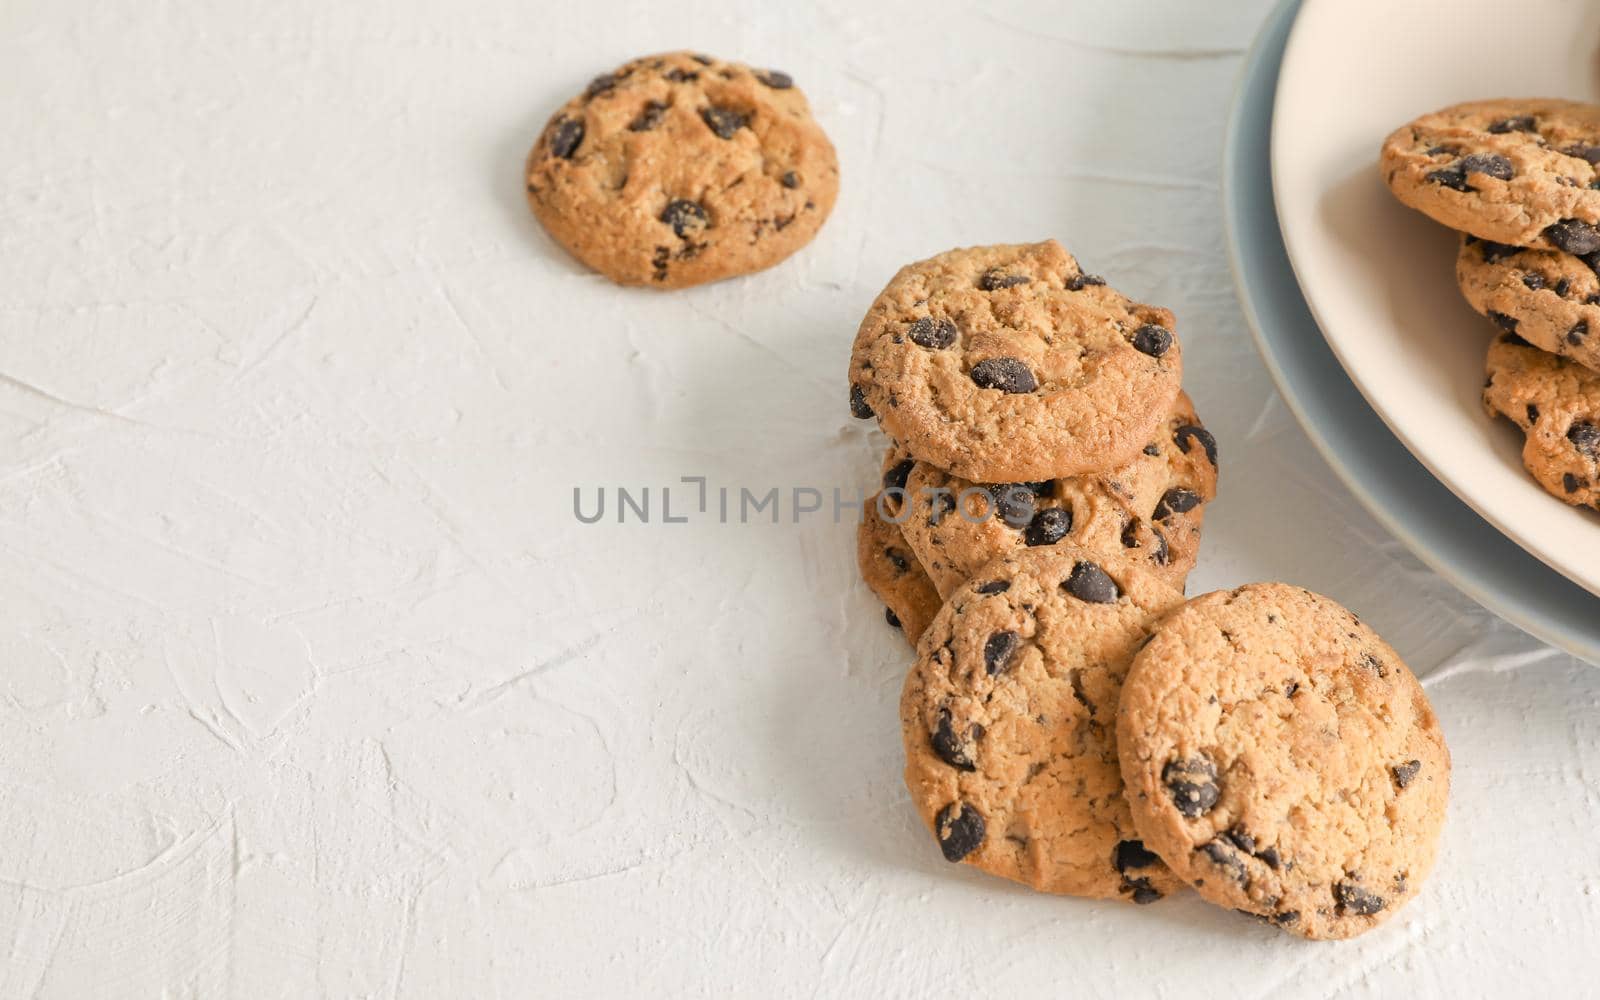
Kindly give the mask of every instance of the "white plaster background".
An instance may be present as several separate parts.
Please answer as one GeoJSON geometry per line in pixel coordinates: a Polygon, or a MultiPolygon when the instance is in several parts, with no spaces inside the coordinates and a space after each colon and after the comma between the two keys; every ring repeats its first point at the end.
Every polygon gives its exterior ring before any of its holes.
{"type": "Polygon", "coordinates": [[[1241,324],[1223,251],[1217,182],[1224,112],[1265,3],[724,3],[124,2],[9,0],[0,9],[0,988],[3,997],[471,997],[663,994],[1312,996],[1343,990],[1565,994],[1590,986],[1600,891],[1600,672],[1540,646],[1467,602],[1387,536],[1330,474],[1275,394],[1241,324]],[[1221,441],[1223,480],[1191,592],[1261,578],[1293,580],[1346,601],[1424,673],[1456,755],[1455,793],[1438,871],[1419,900],[1381,931],[1351,944],[1310,946],[1182,897],[1149,908],[1041,897],[943,862],[905,800],[894,705],[908,654],[855,574],[851,525],[578,525],[571,513],[572,486],[665,484],[695,473],[729,485],[867,486],[882,442],[845,410],[846,351],[860,313],[898,265],[953,245],[1057,237],[1122,288],[1178,311],[1190,391],[1221,441]],[[640,52],[690,46],[791,71],[840,148],[844,190],[832,221],[797,260],[755,277],[677,294],[620,290],[577,267],[536,228],[521,199],[521,160],[547,115],[592,75],[640,52]]]}

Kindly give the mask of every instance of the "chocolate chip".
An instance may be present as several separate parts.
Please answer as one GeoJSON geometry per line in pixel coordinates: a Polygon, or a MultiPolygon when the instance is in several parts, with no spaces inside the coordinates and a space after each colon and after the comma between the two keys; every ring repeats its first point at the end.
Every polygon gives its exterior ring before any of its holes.
{"type": "Polygon", "coordinates": [[[1139,840],[1124,840],[1117,843],[1114,855],[1114,866],[1119,873],[1124,873],[1131,869],[1147,868],[1160,862],[1158,856],[1146,849],[1145,845],[1139,840]]]}
{"type": "Polygon", "coordinates": [[[1009,357],[998,357],[984,360],[974,365],[970,372],[971,380],[982,389],[998,389],[1007,393],[1025,393],[1035,391],[1038,386],[1035,376],[1020,360],[1009,357]]]}
{"type": "Polygon", "coordinates": [[[1515,332],[1518,327],[1518,320],[1506,314],[1491,310],[1487,314],[1488,318],[1504,331],[1511,332],[1515,332]]]}
{"type": "Polygon", "coordinates": [[[899,572],[905,572],[910,569],[911,559],[907,554],[893,547],[889,547],[884,550],[884,555],[899,572]]]}
{"type": "Polygon", "coordinates": [[[1220,840],[1213,840],[1196,849],[1208,858],[1238,884],[1245,885],[1250,881],[1247,865],[1236,849],[1220,840]]]}
{"type": "Polygon", "coordinates": [[[1566,219],[1546,227],[1542,234],[1553,245],[1566,252],[1581,256],[1600,251],[1600,230],[1593,225],[1574,219],[1566,219]]]}
{"type": "Polygon", "coordinates": [[[785,172],[780,178],[780,182],[782,186],[788,189],[794,189],[799,187],[801,180],[797,172],[791,170],[785,172]]]}
{"type": "Polygon", "coordinates": [[[561,118],[551,128],[548,147],[551,155],[563,159],[571,159],[585,136],[585,127],[581,120],[561,118]]]}
{"type": "Polygon", "coordinates": [[[713,61],[710,57],[702,54],[691,54],[691,58],[696,62],[704,66],[708,66],[712,65],[713,61]]]}
{"type": "Polygon", "coordinates": [[[982,291],[993,291],[1029,283],[1032,279],[1025,275],[1008,273],[1001,267],[996,266],[988,269],[979,277],[978,286],[982,291]]]}
{"type": "Polygon", "coordinates": [[[1401,789],[1406,788],[1420,770],[1422,766],[1420,760],[1414,759],[1391,767],[1395,785],[1401,789]]]}
{"type": "Polygon", "coordinates": [[[708,225],[708,219],[704,210],[698,203],[683,199],[675,199],[669,202],[658,218],[662,222],[670,226],[678,238],[686,238],[692,233],[708,225]]]}
{"type": "Polygon", "coordinates": [[[1580,320],[1569,330],[1565,336],[1567,343],[1571,345],[1579,345],[1588,333],[1588,324],[1587,320],[1580,320]]]}
{"type": "Polygon", "coordinates": [[[1506,134],[1514,131],[1523,132],[1535,132],[1535,117],[1531,116],[1515,116],[1492,123],[1487,127],[1487,131],[1493,134],[1506,134]]]}
{"type": "Polygon", "coordinates": [[[990,675],[997,675],[1005,670],[1011,657],[1019,646],[1019,638],[1016,632],[1009,631],[1001,631],[992,634],[985,643],[984,658],[986,672],[990,675]]]}
{"type": "Polygon", "coordinates": [[[1126,548],[1137,548],[1141,546],[1138,533],[1139,521],[1131,520],[1124,527],[1120,537],[1121,544],[1126,548]]]}
{"type": "Polygon", "coordinates": [[[1067,592],[1082,601],[1089,603],[1115,603],[1121,596],[1121,590],[1114,580],[1097,564],[1087,561],[1079,561],[1075,565],[1068,579],[1063,585],[1067,592]]]}
{"type": "Polygon", "coordinates": [[[875,415],[870,406],[866,401],[863,387],[859,384],[851,386],[849,397],[850,412],[853,417],[859,419],[870,419],[875,415]]]}
{"type": "Polygon", "coordinates": [[[1537,273],[1530,272],[1524,275],[1522,279],[1523,283],[1528,289],[1536,291],[1544,288],[1546,283],[1544,277],[1537,273]]]}
{"type": "Polygon", "coordinates": [[[914,465],[914,459],[905,459],[891,467],[883,474],[882,483],[884,489],[893,489],[904,490],[910,473],[914,465]]]}
{"type": "Polygon", "coordinates": [[[930,317],[922,317],[912,323],[908,331],[908,335],[912,342],[922,347],[935,350],[947,348],[956,342],[959,331],[954,322],[946,318],[934,319],[930,317]]]}
{"type": "Polygon", "coordinates": [[[1561,152],[1565,155],[1585,160],[1593,166],[1600,167],[1600,146],[1580,144],[1575,144],[1562,149],[1561,152]]]}
{"type": "Polygon", "coordinates": [[[1160,446],[1153,442],[1146,445],[1142,450],[1143,454],[1150,457],[1159,457],[1160,453],[1160,446]]]}
{"type": "Polygon", "coordinates": [[[1005,580],[996,580],[987,582],[978,586],[976,589],[977,594],[990,595],[1003,593],[1010,589],[1011,583],[1005,580]]]}
{"type": "Polygon", "coordinates": [[[1554,293],[1562,297],[1566,297],[1570,289],[1570,279],[1563,277],[1557,281],[1553,288],[1554,293]]]}
{"type": "Polygon", "coordinates": [[[1527,421],[1531,424],[1537,423],[1540,413],[1539,408],[1534,404],[1528,404],[1526,408],[1527,421]]]}
{"type": "Polygon", "coordinates": [[[974,807],[958,802],[945,806],[936,817],[936,833],[944,858],[950,862],[958,862],[982,845],[985,835],[985,822],[983,817],[974,807]]]}
{"type": "Polygon", "coordinates": [[[585,99],[590,99],[614,89],[620,78],[612,72],[595,77],[588,85],[584,93],[585,99]]]}
{"type": "Polygon", "coordinates": [[[758,80],[769,88],[782,90],[792,88],[793,80],[789,74],[775,70],[757,70],[754,74],[758,80]]]}
{"type": "Polygon", "coordinates": [[[1159,325],[1147,324],[1137,330],[1132,339],[1132,343],[1136,350],[1153,357],[1162,357],[1172,345],[1172,333],[1159,325]]]}
{"type": "Polygon", "coordinates": [[[1156,540],[1156,546],[1151,555],[1152,562],[1165,567],[1169,562],[1170,550],[1166,537],[1157,529],[1152,528],[1152,533],[1156,540]]]}
{"type": "Polygon", "coordinates": [[[1186,513],[1199,505],[1201,501],[1199,495],[1188,489],[1181,487],[1174,487],[1163,494],[1155,508],[1152,517],[1156,520],[1164,520],[1176,513],[1186,513]]]}
{"type": "Polygon", "coordinates": [[[1373,915],[1385,908],[1386,902],[1383,898],[1352,883],[1341,882],[1334,885],[1333,894],[1337,904],[1336,909],[1339,915],[1373,915]]]}
{"type": "Polygon", "coordinates": [[[726,140],[731,139],[739,129],[747,126],[749,117],[737,111],[716,106],[709,106],[701,111],[701,117],[709,129],[720,138],[726,140]]]}
{"type": "Polygon", "coordinates": [[[1569,428],[1566,434],[1567,438],[1580,453],[1592,459],[1600,459],[1600,425],[1587,421],[1576,421],[1569,428]]]}
{"type": "Polygon", "coordinates": [[[1508,332],[1501,335],[1499,339],[1502,343],[1524,348],[1532,348],[1532,344],[1524,338],[1513,332],[1508,332]]]}
{"type": "Polygon", "coordinates": [[[956,734],[949,710],[945,709],[940,711],[936,726],[930,738],[936,754],[949,765],[963,771],[975,771],[975,761],[966,741],[956,734]]]}
{"type": "Polygon", "coordinates": [[[1425,150],[1425,155],[1432,157],[1443,155],[1447,155],[1454,156],[1459,154],[1460,150],[1456,147],[1445,145],[1436,145],[1425,150]]]}
{"type": "Polygon", "coordinates": [[[1281,860],[1280,855],[1276,847],[1268,847],[1259,852],[1255,856],[1271,868],[1275,870],[1279,868],[1281,864],[1281,860]]]}
{"type": "Polygon", "coordinates": [[[1387,670],[1382,661],[1377,657],[1369,653],[1365,653],[1362,657],[1361,662],[1362,666],[1375,673],[1378,677],[1382,678],[1387,676],[1387,670]]]}
{"type": "Polygon", "coordinates": [[[1024,533],[1024,541],[1027,546],[1044,546],[1056,544],[1070,532],[1073,522],[1070,509],[1062,507],[1041,509],[1028,524],[1024,533]]]}
{"type": "Polygon", "coordinates": [[[1498,154],[1486,153],[1476,153],[1464,157],[1457,166],[1464,174],[1481,173],[1503,181],[1512,179],[1514,172],[1514,167],[1510,160],[1498,154]]]}
{"type": "Polygon", "coordinates": [[[657,127],[661,121],[669,105],[656,101],[649,101],[635,118],[627,127],[630,131],[637,132],[649,131],[657,127]]]}
{"type": "Polygon", "coordinates": [[[888,625],[894,628],[898,629],[902,628],[902,623],[892,609],[885,608],[885,618],[888,625]]]}
{"type": "Polygon", "coordinates": [[[1562,480],[1564,491],[1569,494],[1577,491],[1581,484],[1579,478],[1573,474],[1569,472],[1563,474],[1562,480]]]}
{"type": "Polygon", "coordinates": [[[1035,515],[1036,498],[1032,490],[1025,484],[1010,484],[992,488],[991,493],[994,499],[997,515],[1013,528],[1022,528],[1028,525],[1035,515]]]}
{"type": "Polygon", "coordinates": [[[1215,781],[1217,774],[1215,765],[1208,759],[1202,756],[1195,756],[1185,760],[1168,762],[1163,768],[1162,781],[1169,793],[1177,810],[1183,817],[1192,819],[1210,811],[1220,798],[1220,791],[1215,781]]]}
{"type": "Polygon", "coordinates": [[[1068,291],[1080,291],[1087,286],[1104,286],[1106,283],[1104,278],[1097,275],[1080,273],[1068,279],[1065,286],[1068,291]]]}
{"type": "Polygon", "coordinates": [[[1192,439],[1197,440],[1201,443],[1210,464],[1215,468],[1218,460],[1218,452],[1216,440],[1209,431],[1199,425],[1182,425],[1174,433],[1174,441],[1186,455],[1189,449],[1188,441],[1192,439]]]}
{"type": "Polygon", "coordinates": [[[1125,879],[1125,888],[1131,889],[1131,900],[1138,905],[1146,905],[1157,901],[1162,898],[1162,894],[1156,889],[1147,878],[1125,879]]]}

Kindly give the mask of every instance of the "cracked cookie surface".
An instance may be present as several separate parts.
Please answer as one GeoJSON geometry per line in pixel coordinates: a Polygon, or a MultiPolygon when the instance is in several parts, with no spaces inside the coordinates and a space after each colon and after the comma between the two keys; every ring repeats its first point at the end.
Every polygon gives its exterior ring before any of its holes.
{"type": "Polygon", "coordinates": [[[1531,346],[1514,334],[1503,334],[1490,346],[1486,364],[1488,376],[1482,399],[1490,416],[1504,416],[1526,434],[1522,457],[1526,469],[1547,492],[1566,503],[1600,510],[1600,373],[1531,346]]]}
{"type": "Polygon", "coordinates": [[[788,75],[685,51],[639,58],[597,78],[552,117],[529,154],[526,172],[527,198],[534,213],[553,238],[584,263],[620,284],[681,288],[766,268],[783,260],[811,240],[831,211],[838,191],[838,165],[834,148],[811,114],[807,101],[788,75]]]}
{"type": "Polygon", "coordinates": [[[1555,99],[1503,99],[1459,104],[1423,116],[1393,132],[1383,143],[1379,163],[1386,184],[1401,202],[1450,227],[1494,242],[1540,249],[1558,249],[1579,255],[1600,251],[1600,107],[1555,99]]]}
{"type": "Polygon", "coordinates": [[[919,459],[975,482],[1033,481],[1107,470],[1131,460],[1156,432],[1180,389],[1181,355],[1170,311],[1133,302],[1081,268],[1057,241],[957,249],[902,268],[873,303],[857,332],[850,365],[852,413],[877,417],[884,430],[919,459]]]}
{"type": "Polygon", "coordinates": [[[907,501],[912,507],[900,529],[941,594],[947,595],[990,561],[1023,548],[1073,542],[1093,552],[1143,560],[1150,569],[1180,591],[1198,556],[1205,505],[1215,497],[1217,480],[1216,440],[1202,425],[1187,394],[1180,392],[1164,424],[1131,462],[1109,472],[1028,483],[976,484],[921,461],[914,465],[907,480],[907,501]]]}
{"type": "Polygon", "coordinates": [[[1117,726],[1121,765],[1132,814],[1144,843],[1210,902],[1254,914],[1294,934],[1310,938],[1350,938],[1386,919],[1413,897],[1432,867],[1448,798],[1450,758],[1434,712],[1416,678],[1390,647],[1350,612],[1328,599],[1288,584],[1265,583],[1203,595],[1161,620],[1150,643],[1136,656],[1123,690],[1117,726]]]}
{"type": "Polygon", "coordinates": [[[1505,331],[1517,334],[1537,348],[1562,356],[1595,371],[1600,371],[1600,251],[1581,258],[1561,251],[1524,249],[1463,236],[1457,263],[1457,280],[1467,302],[1505,331]]]}
{"type": "Polygon", "coordinates": [[[1047,892],[1151,903],[1180,885],[1135,834],[1118,769],[1114,725],[1120,686],[1132,656],[1159,614],[1181,603],[1183,596],[1142,565],[1096,556],[1070,543],[1023,551],[992,564],[954,593],[925,633],[901,698],[907,789],[944,857],[1047,892]]]}

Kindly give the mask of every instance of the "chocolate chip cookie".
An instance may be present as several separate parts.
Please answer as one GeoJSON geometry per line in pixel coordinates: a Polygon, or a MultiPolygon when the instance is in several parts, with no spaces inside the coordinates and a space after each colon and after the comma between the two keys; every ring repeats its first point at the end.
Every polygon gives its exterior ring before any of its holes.
{"type": "Polygon", "coordinates": [[[1569,504],[1600,509],[1600,373],[1531,346],[1515,334],[1504,334],[1491,345],[1487,359],[1488,378],[1482,396],[1490,416],[1501,415],[1515,423],[1526,435],[1523,453],[1524,466],[1547,492],[1569,504]]]}
{"type": "Polygon", "coordinates": [[[1600,272],[1600,251],[1582,258],[1556,250],[1529,250],[1463,236],[1457,263],[1457,278],[1464,295],[1472,307],[1495,322],[1502,330],[1517,334],[1537,348],[1565,357],[1595,371],[1600,371],[1600,272]]]}
{"type": "Polygon", "coordinates": [[[1130,461],[1157,433],[1179,390],[1182,357],[1170,311],[1131,301],[1080,267],[1057,241],[953,250],[903,268],[872,304],[856,335],[850,366],[852,413],[876,417],[884,429],[919,459],[974,482],[1024,482],[1105,471],[1130,461]]]}
{"type": "Polygon", "coordinates": [[[833,145],[812,117],[806,98],[788,75],[682,51],[637,59],[597,78],[553,116],[531,151],[526,170],[527,197],[535,215],[555,239],[581,261],[620,284],[679,289],[776,265],[811,240],[828,216],[838,192],[838,165],[833,145]]]}
{"type": "Polygon", "coordinates": [[[1181,603],[1181,594],[1140,563],[1097,556],[1069,543],[1024,550],[992,564],[954,594],[929,627],[902,693],[901,722],[907,760],[905,778],[914,803],[947,861],[962,862],[1046,892],[1151,902],[1176,889],[1178,882],[1138,839],[1123,792],[1114,737],[1116,707],[1124,673],[1156,616],[1181,603]]]}
{"type": "Polygon", "coordinates": [[[1130,559],[1143,560],[1153,572],[1180,591],[1198,556],[1205,504],[1216,495],[1216,441],[1200,422],[1186,393],[1180,393],[1165,423],[1132,461],[1110,472],[1026,483],[976,485],[922,461],[914,464],[906,485],[911,510],[900,529],[941,594],[947,595],[994,558],[1028,547],[1047,546],[1068,540],[1094,553],[1126,553],[1130,559]]]}
{"type": "Polygon", "coordinates": [[[1499,243],[1584,255],[1600,251],[1600,107],[1567,101],[1544,99],[1506,99],[1459,104],[1421,117],[1391,134],[1382,146],[1381,167],[1385,181],[1400,201],[1448,226],[1499,243]]]}
{"type": "Polygon", "coordinates": [[[1421,687],[1397,654],[1354,615],[1327,598],[1285,584],[1265,583],[1206,594],[1161,620],[1150,643],[1136,656],[1123,689],[1116,730],[1131,813],[1144,843],[1208,901],[1254,914],[1307,938],[1345,938],[1361,933],[1387,918],[1414,896],[1433,864],[1449,790],[1450,759],[1439,725],[1421,687]]]}
{"type": "Polygon", "coordinates": [[[903,517],[904,489],[912,461],[902,449],[891,448],[883,463],[883,490],[869,498],[857,531],[857,564],[862,577],[872,591],[886,606],[885,618],[889,625],[900,629],[913,649],[942,602],[926,572],[903,537],[901,526],[893,519],[903,517]]]}

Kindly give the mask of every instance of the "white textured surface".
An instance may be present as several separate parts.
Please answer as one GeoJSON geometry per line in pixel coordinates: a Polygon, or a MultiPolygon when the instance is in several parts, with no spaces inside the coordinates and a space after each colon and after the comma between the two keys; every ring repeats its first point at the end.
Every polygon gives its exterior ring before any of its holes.
{"type": "Polygon", "coordinates": [[[1327,471],[1275,396],[1242,328],[1222,252],[1216,177],[1223,119],[1239,62],[1265,3],[808,5],[425,3],[131,4],[14,0],[0,8],[0,967],[4,998],[620,995],[724,992],[877,996],[1022,991],[1244,997],[1371,990],[1564,993],[1593,983],[1589,947],[1600,912],[1600,673],[1538,646],[1462,600],[1377,528],[1327,471]],[[1350,944],[1310,946],[1185,898],[1146,908],[1041,897],[944,863],[905,800],[894,706],[907,653],[854,573],[853,527],[814,517],[795,524],[579,525],[571,514],[572,486],[658,485],[696,474],[733,487],[868,485],[880,443],[845,411],[844,362],[857,317],[898,264],[951,246],[1053,235],[1123,288],[1178,311],[1191,393],[1222,443],[1223,479],[1191,590],[1282,577],[1345,600],[1424,672],[1456,755],[1455,797],[1439,869],[1420,899],[1382,931],[1350,944]],[[539,232],[521,202],[521,159],[547,114],[593,74],[638,53],[685,45],[780,67],[797,76],[841,150],[840,207],[813,247],[775,272],[672,296],[617,289],[579,269],[539,232]]]}

